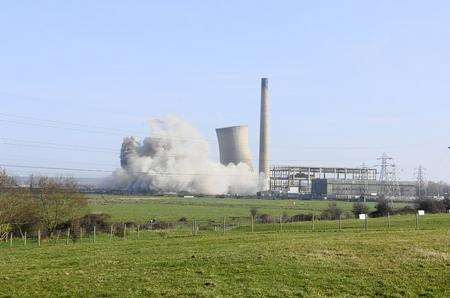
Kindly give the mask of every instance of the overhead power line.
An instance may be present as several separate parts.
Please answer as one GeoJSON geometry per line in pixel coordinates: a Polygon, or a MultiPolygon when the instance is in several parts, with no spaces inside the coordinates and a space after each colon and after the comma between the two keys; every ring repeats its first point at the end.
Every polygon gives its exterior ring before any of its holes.
{"type": "Polygon", "coordinates": [[[132,131],[112,128],[82,124],[73,122],[69,122],[47,119],[24,116],[2,113],[0,113],[0,116],[12,118],[22,119],[36,121],[45,123],[33,123],[8,119],[0,119],[0,122],[12,123],[15,124],[48,128],[68,130],[73,131],[107,135],[113,135],[122,137],[127,136],[136,135],[144,137],[150,136],[154,139],[166,139],[199,142],[204,142],[216,144],[216,140],[201,138],[184,137],[170,134],[158,134],[140,131],[132,131]]]}
{"type": "MultiPolygon", "coordinates": [[[[116,172],[111,170],[95,169],[74,168],[58,167],[36,166],[25,165],[10,164],[0,164],[0,167],[15,168],[33,169],[54,170],[65,171],[86,172],[109,173],[113,173],[116,172]]],[[[217,176],[222,177],[220,176],[243,177],[249,177],[248,175],[238,174],[222,174],[200,173],[184,173],[178,172],[180,173],[170,172],[160,172],[156,171],[152,172],[142,172],[138,171],[132,173],[136,173],[151,176],[217,176]]]]}
{"type": "MultiPolygon", "coordinates": [[[[73,122],[69,122],[56,120],[5,113],[0,113],[0,116],[18,119],[22,119],[36,121],[45,123],[33,123],[8,119],[0,119],[0,122],[2,122],[39,127],[58,129],[99,134],[121,136],[140,135],[143,137],[150,137],[154,139],[166,139],[199,142],[204,142],[212,144],[213,146],[217,146],[217,140],[202,138],[182,137],[184,136],[165,134],[157,134],[149,132],[126,130],[108,127],[90,125],[73,122]]],[[[344,145],[340,146],[289,146],[285,146],[278,144],[272,144],[269,148],[277,149],[302,150],[383,150],[387,147],[379,146],[348,146],[344,145]]]]}

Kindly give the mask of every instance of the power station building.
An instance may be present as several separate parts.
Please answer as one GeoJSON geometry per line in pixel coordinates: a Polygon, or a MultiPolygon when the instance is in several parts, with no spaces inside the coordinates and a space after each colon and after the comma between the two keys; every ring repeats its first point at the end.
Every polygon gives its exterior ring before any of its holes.
{"type": "Polygon", "coordinates": [[[377,197],[382,195],[399,198],[406,200],[411,199],[415,196],[415,183],[406,181],[392,182],[381,181],[377,180],[377,170],[373,168],[319,167],[285,166],[275,166],[271,168],[270,185],[270,190],[277,193],[318,198],[341,199],[351,199],[357,197],[377,197]]]}

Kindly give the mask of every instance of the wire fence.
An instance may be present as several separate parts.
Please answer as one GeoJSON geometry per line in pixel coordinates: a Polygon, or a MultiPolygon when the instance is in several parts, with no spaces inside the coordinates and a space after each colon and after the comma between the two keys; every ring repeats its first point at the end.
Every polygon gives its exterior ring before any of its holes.
{"type": "Polygon", "coordinates": [[[323,219],[314,216],[308,221],[295,221],[291,218],[276,217],[262,222],[260,218],[254,217],[224,217],[211,220],[194,220],[166,222],[157,222],[140,225],[136,224],[118,223],[106,226],[94,226],[87,228],[80,227],[76,229],[60,229],[50,233],[46,231],[38,230],[30,232],[24,232],[20,235],[9,232],[0,233],[0,248],[38,247],[46,245],[77,245],[101,243],[110,243],[122,241],[131,241],[152,240],[167,237],[191,237],[211,235],[242,234],[256,233],[309,232],[309,233],[355,231],[361,232],[368,231],[411,230],[429,230],[446,228],[450,230],[450,214],[428,215],[421,216],[416,215],[387,216],[383,217],[359,219],[343,219],[339,217],[332,219],[323,219]]]}

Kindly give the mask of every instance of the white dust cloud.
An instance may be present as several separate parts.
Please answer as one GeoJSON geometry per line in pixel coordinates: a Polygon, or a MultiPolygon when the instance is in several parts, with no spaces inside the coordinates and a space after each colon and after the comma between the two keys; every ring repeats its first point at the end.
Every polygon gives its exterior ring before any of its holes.
{"type": "Polygon", "coordinates": [[[255,194],[258,189],[258,175],[247,165],[243,163],[236,165],[232,164],[225,166],[210,159],[209,154],[209,144],[194,127],[174,116],[170,116],[162,120],[154,120],[150,122],[151,136],[146,138],[141,142],[132,136],[124,138],[121,153],[121,169],[116,170],[112,176],[107,179],[106,183],[109,188],[126,189],[133,192],[174,193],[186,192],[193,194],[205,194],[209,195],[224,194],[236,194],[240,195],[255,194]]]}

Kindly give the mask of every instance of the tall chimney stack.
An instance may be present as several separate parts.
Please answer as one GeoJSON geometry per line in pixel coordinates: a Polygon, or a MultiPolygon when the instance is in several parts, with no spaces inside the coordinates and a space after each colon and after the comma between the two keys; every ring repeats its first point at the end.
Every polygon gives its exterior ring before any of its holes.
{"type": "Polygon", "coordinates": [[[269,190],[269,179],[270,175],[269,164],[269,154],[268,150],[269,136],[269,121],[268,117],[269,117],[268,107],[269,103],[268,84],[268,78],[261,78],[261,101],[260,124],[260,136],[259,159],[259,171],[260,175],[264,180],[261,184],[263,191],[269,190]]]}

